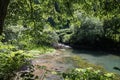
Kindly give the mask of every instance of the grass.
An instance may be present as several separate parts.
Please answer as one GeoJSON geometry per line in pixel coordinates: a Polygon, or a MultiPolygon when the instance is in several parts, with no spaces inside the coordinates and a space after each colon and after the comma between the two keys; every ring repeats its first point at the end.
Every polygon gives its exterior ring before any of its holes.
{"type": "Polygon", "coordinates": [[[47,46],[37,46],[28,51],[28,53],[29,53],[34,56],[37,56],[43,54],[52,53],[54,50],[54,48],[47,46]]]}

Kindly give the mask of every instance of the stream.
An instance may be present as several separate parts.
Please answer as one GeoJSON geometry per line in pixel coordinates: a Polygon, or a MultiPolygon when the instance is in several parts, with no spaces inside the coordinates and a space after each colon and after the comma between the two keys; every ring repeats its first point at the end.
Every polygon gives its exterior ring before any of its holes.
{"type": "MultiPolygon", "coordinates": [[[[83,50],[67,49],[58,49],[56,50],[55,51],[55,52],[47,54],[44,54],[36,57],[36,58],[32,60],[32,63],[33,65],[46,66],[46,69],[53,72],[64,72],[68,70],[68,69],[75,68],[74,61],[72,61],[70,57],[76,56],[81,58],[87,62],[90,63],[101,66],[104,68],[105,68],[105,70],[109,72],[116,73],[120,74],[120,71],[113,69],[113,67],[117,67],[120,68],[120,56],[118,56],[108,53],[100,51],[91,51],[83,50]]],[[[64,80],[61,77],[55,74],[51,74],[51,72],[48,72],[46,75],[46,76],[44,75],[44,71],[36,68],[34,72],[35,75],[39,76],[39,79],[41,80],[43,79],[40,79],[45,76],[45,79],[46,80],[64,80]]],[[[32,53],[35,53],[35,51],[33,52],[32,50],[32,53]]]]}
{"type": "Polygon", "coordinates": [[[108,70],[106,71],[120,74],[120,71],[113,69],[113,67],[117,67],[120,68],[120,56],[117,56],[109,53],[109,54],[105,52],[100,51],[102,52],[99,51],[92,51],[80,50],[67,49],[63,51],[63,52],[67,54],[80,56],[80,57],[84,59],[88,62],[94,64],[99,65],[105,68],[105,70],[108,70]]]}

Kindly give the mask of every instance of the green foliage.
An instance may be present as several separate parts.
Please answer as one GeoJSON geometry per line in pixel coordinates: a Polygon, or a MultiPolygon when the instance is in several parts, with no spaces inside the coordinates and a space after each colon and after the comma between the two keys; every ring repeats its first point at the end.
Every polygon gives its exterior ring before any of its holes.
{"type": "Polygon", "coordinates": [[[59,41],[57,40],[58,38],[54,30],[50,29],[51,26],[49,24],[48,18],[51,17],[53,18],[52,14],[54,13],[51,13],[53,11],[54,12],[54,6],[53,1],[48,0],[46,1],[37,1],[37,3],[33,0],[24,1],[24,0],[19,1],[19,0],[15,1],[17,0],[12,0],[9,6],[8,11],[9,12],[7,16],[6,25],[11,26],[13,25],[18,26],[18,25],[23,26],[24,29],[24,26],[27,27],[27,30],[21,31],[22,30],[18,30],[19,32],[17,34],[17,39],[14,41],[17,41],[17,44],[19,44],[20,48],[25,49],[26,47],[30,48],[35,46],[36,45],[50,45],[53,43],[51,42],[57,41],[55,42],[59,41]],[[15,8],[14,10],[12,9],[15,8]],[[32,47],[31,45],[32,42],[32,47]],[[46,27],[46,31],[45,29],[46,27]],[[48,5],[49,4],[51,5],[48,5]],[[47,7],[49,8],[46,8],[47,7]],[[17,10],[19,11],[16,11],[17,10]]]}
{"type": "Polygon", "coordinates": [[[35,46],[32,48],[33,49],[27,52],[34,56],[37,56],[41,54],[44,54],[53,52],[55,50],[53,48],[49,46],[45,46],[44,45],[42,46],[35,46]]]}
{"type": "Polygon", "coordinates": [[[54,42],[58,42],[59,38],[57,34],[56,33],[53,28],[48,25],[45,25],[45,26],[42,32],[37,31],[40,33],[36,33],[36,35],[32,38],[34,38],[34,42],[39,45],[45,45],[49,46],[50,45],[54,42]]]}
{"type": "Polygon", "coordinates": [[[66,80],[114,80],[114,74],[112,73],[104,73],[99,70],[94,70],[94,69],[90,67],[90,68],[83,69],[79,68],[74,69],[69,71],[66,73],[62,73],[63,78],[66,80]]]}
{"type": "Polygon", "coordinates": [[[118,16],[114,17],[109,20],[105,20],[104,23],[103,27],[104,29],[104,35],[107,37],[119,42],[120,40],[119,41],[120,34],[119,36],[120,32],[120,17],[116,17],[118,16]]]}
{"type": "Polygon", "coordinates": [[[4,33],[5,35],[5,39],[2,40],[5,42],[11,44],[17,47],[19,48],[17,49],[28,49],[33,47],[35,45],[31,46],[30,42],[31,44],[33,39],[32,36],[30,34],[31,31],[30,28],[26,28],[20,25],[16,25],[18,26],[9,26],[4,33]]]}
{"type": "Polygon", "coordinates": [[[79,18],[82,20],[81,25],[80,27],[74,27],[74,32],[72,36],[70,42],[71,40],[71,45],[72,43],[75,44],[80,44],[78,45],[82,44],[87,45],[94,44],[96,40],[100,40],[98,39],[103,35],[103,31],[102,22],[100,22],[100,20],[96,18],[90,17],[92,18],[86,17],[85,16],[83,20],[83,18],[79,18]]]}
{"type": "MultiPolygon", "coordinates": [[[[111,46],[111,45],[108,44],[112,44],[112,47],[116,49],[116,45],[117,46],[119,51],[120,49],[120,35],[119,37],[120,29],[120,4],[119,0],[11,0],[8,10],[8,12],[5,23],[6,29],[5,27],[6,32],[5,33],[5,39],[7,43],[11,43],[8,45],[8,44],[4,43],[4,44],[0,42],[0,54],[1,60],[0,58],[1,63],[0,68],[0,78],[2,79],[6,79],[10,77],[10,76],[14,76],[14,70],[16,70],[26,63],[25,59],[27,58],[23,51],[16,51],[19,49],[30,49],[38,47],[41,53],[46,53],[44,52],[48,50],[46,46],[50,46],[52,43],[60,41],[60,42],[69,43],[75,45],[79,45],[92,46],[96,47],[97,46],[107,47],[111,46]],[[62,30],[55,31],[55,29],[60,29],[64,29],[62,30]],[[70,27],[70,29],[65,29],[66,27],[70,27]],[[12,44],[16,45],[15,46],[9,45],[12,44]],[[17,46],[18,48],[14,47],[17,46]]],[[[105,74],[97,73],[93,70],[93,72],[92,72],[87,69],[84,70],[86,71],[76,70],[78,71],[74,70],[72,71],[78,74],[81,73],[80,75],[87,77],[89,77],[93,79],[93,75],[94,75],[96,79],[110,79],[105,74]]],[[[70,75],[74,75],[75,76],[69,77],[67,73],[68,78],[72,78],[74,80],[80,76],[75,74],[75,75],[70,73],[70,75]]],[[[0,38],[1,41],[3,39],[1,38],[0,38]]]]}
{"type": "Polygon", "coordinates": [[[120,48],[119,43],[120,45],[119,34],[120,34],[119,29],[120,29],[119,20],[120,20],[118,16],[108,19],[104,20],[103,21],[96,17],[88,17],[82,14],[78,14],[79,20],[81,21],[81,25],[79,26],[74,26],[73,31],[74,29],[74,32],[71,37],[69,41],[70,41],[70,44],[74,46],[75,48],[75,46],[88,48],[97,48],[107,50],[115,50],[119,51],[120,48]]]}
{"type": "Polygon", "coordinates": [[[68,28],[64,29],[56,30],[56,32],[58,35],[60,39],[59,38],[59,42],[66,43],[68,44],[73,32],[70,28],[68,28]]]}
{"type": "MultiPolygon", "coordinates": [[[[71,41],[71,43],[83,43],[81,42],[88,44],[86,43],[94,44],[94,42],[99,40],[101,36],[101,34],[108,35],[110,34],[110,39],[112,39],[114,37],[118,39],[119,38],[118,33],[116,37],[116,32],[114,35],[115,30],[119,30],[118,28],[114,30],[109,31],[110,28],[105,31],[106,30],[102,30],[107,26],[106,24],[107,20],[111,19],[111,18],[116,16],[118,17],[120,16],[119,11],[120,7],[120,4],[118,0],[112,0],[108,1],[104,0],[66,0],[67,1],[61,0],[45,0],[47,1],[41,0],[42,1],[36,0],[27,0],[29,1],[21,0],[11,0],[11,2],[8,9],[8,13],[6,21],[6,25],[10,26],[15,25],[27,26],[30,29],[24,34],[23,32],[23,34],[19,40],[20,44],[18,45],[22,46],[22,48],[28,47],[32,47],[33,46],[27,44],[33,43],[34,44],[43,45],[43,43],[46,45],[50,45],[51,43],[55,41],[56,43],[59,39],[54,30],[44,31],[44,28],[47,26],[52,27],[55,29],[61,29],[59,28],[65,29],[63,28],[74,26],[76,29],[76,31],[71,31],[76,33],[73,34],[72,40],[69,40],[72,34],[71,35],[67,35],[63,32],[61,32],[60,37],[60,41],[69,43],[69,41],[71,41]],[[101,27],[101,23],[104,22],[104,26],[101,27]],[[98,18],[93,18],[96,16],[98,18]],[[90,18],[88,17],[85,16],[90,16],[90,18]],[[55,37],[52,36],[55,35],[55,37]],[[111,36],[112,34],[112,38],[111,36]]],[[[113,26],[118,27],[120,26],[118,25],[115,23],[117,25],[113,25],[113,26]]]]}
{"type": "Polygon", "coordinates": [[[61,42],[65,43],[69,43],[68,44],[70,43],[71,34],[68,34],[64,35],[62,39],[64,40],[61,42]]]}
{"type": "Polygon", "coordinates": [[[14,46],[5,44],[1,42],[0,43],[1,47],[0,45],[0,65],[1,63],[0,68],[0,79],[3,80],[8,80],[9,78],[9,80],[14,77],[17,71],[24,65],[28,64],[28,61],[27,61],[31,56],[27,54],[23,51],[21,50],[17,50],[14,46]]]}

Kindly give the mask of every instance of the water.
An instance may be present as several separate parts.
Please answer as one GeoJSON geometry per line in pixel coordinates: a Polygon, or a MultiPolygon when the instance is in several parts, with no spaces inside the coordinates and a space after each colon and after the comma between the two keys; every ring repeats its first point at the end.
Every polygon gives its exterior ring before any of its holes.
{"type": "Polygon", "coordinates": [[[107,71],[120,74],[120,71],[113,69],[113,67],[119,67],[120,69],[120,56],[117,56],[109,53],[109,54],[104,52],[100,52],[99,50],[99,52],[95,51],[93,51],[79,50],[67,49],[63,52],[66,53],[68,53],[72,55],[76,55],[81,57],[86,60],[88,60],[86,61],[97,65],[103,66],[107,71]]]}

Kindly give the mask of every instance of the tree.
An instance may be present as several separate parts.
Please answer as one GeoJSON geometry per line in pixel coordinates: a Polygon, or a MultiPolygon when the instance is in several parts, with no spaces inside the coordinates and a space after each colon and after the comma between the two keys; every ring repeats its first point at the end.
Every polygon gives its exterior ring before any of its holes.
{"type": "Polygon", "coordinates": [[[10,1],[11,0],[0,0],[0,35],[1,35],[3,31],[3,27],[5,18],[7,12],[7,8],[10,1]]]}

